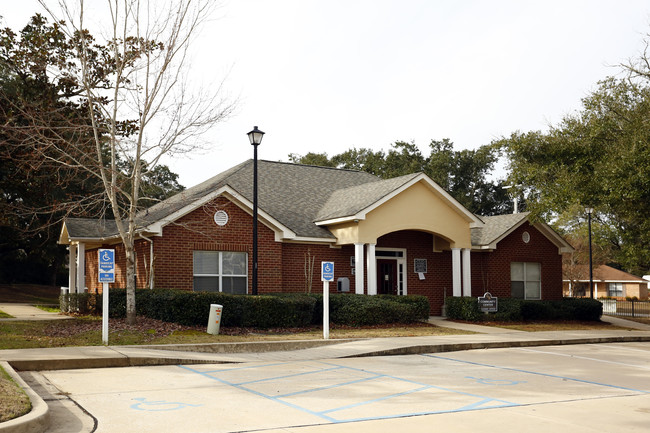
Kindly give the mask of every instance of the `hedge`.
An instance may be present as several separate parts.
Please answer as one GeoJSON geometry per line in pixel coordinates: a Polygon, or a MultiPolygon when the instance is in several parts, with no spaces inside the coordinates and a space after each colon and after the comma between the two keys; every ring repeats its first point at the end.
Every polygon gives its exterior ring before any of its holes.
{"type": "Polygon", "coordinates": [[[602,304],[597,300],[586,298],[566,298],[555,301],[536,301],[511,298],[499,298],[498,303],[498,313],[484,313],[479,310],[477,297],[447,297],[446,306],[447,317],[452,319],[472,321],[539,321],[562,320],[599,321],[602,314],[602,304]]]}
{"type": "MultiPolygon", "coordinates": [[[[258,296],[162,289],[136,290],[136,314],[160,320],[192,326],[203,326],[207,324],[211,304],[223,305],[222,326],[263,328],[280,327],[300,327],[322,323],[322,295],[291,293],[275,293],[258,296]]],[[[347,294],[331,294],[330,299],[330,323],[343,325],[358,326],[394,323],[411,323],[429,318],[429,306],[427,298],[423,296],[371,296],[347,294]]],[[[60,301],[62,311],[83,314],[102,314],[102,294],[62,294],[60,301]]],[[[120,318],[126,316],[126,293],[124,289],[111,289],[109,296],[109,318],[120,318]]]]}

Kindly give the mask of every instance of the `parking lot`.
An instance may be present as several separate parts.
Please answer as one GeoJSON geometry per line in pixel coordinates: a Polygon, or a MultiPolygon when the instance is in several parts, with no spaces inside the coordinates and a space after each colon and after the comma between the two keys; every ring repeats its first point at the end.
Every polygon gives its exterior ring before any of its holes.
{"type": "Polygon", "coordinates": [[[650,344],[645,343],[612,344],[481,350],[435,354],[289,362],[258,362],[241,364],[116,368],[41,372],[45,379],[95,418],[98,432],[164,432],[303,431],[393,430],[398,426],[408,427],[408,431],[429,431],[433,422],[436,426],[453,425],[455,431],[476,431],[470,424],[480,422],[489,431],[492,424],[506,431],[521,431],[521,423],[528,425],[527,431],[548,431],[550,427],[571,426],[572,431],[646,431],[650,414],[650,344]],[[469,422],[466,430],[459,423],[469,422]]]}

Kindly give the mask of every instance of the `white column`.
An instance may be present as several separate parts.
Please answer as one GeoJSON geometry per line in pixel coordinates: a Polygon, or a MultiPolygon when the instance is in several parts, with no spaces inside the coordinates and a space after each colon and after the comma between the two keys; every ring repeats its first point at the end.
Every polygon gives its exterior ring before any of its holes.
{"type": "Polygon", "coordinates": [[[377,282],[376,259],[375,250],[376,244],[368,244],[367,251],[367,291],[368,295],[377,295],[377,282]]]}
{"type": "Polygon", "coordinates": [[[364,244],[360,243],[355,245],[355,294],[364,294],[364,244]]]}
{"type": "Polygon", "coordinates": [[[594,287],[594,299],[598,299],[598,284],[595,282],[593,283],[594,287]]]}
{"type": "Polygon", "coordinates": [[[76,280],[77,284],[76,289],[76,293],[83,293],[85,286],[86,288],[85,275],[85,244],[81,242],[78,244],[77,267],[77,276],[76,280]]]}
{"type": "Polygon", "coordinates": [[[452,288],[453,288],[452,292],[454,297],[458,297],[462,296],[461,275],[461,248],[452,248],[452,273],[453,281],[452,288]]]}
{"type": "Polygon", "coordinates": [[[462,250],[462,288],[463,296],[469,297],[472,295],[471,288],[471,262],[470,258],[471,250],[467,248],[462,250]]]}
{"type": "Polygon", "coordinates": [[[71,243],[69,246],[69,293],[76,293],[76,276],[77,270],[76,264],[77,248],[76,244],[71,243]]]}

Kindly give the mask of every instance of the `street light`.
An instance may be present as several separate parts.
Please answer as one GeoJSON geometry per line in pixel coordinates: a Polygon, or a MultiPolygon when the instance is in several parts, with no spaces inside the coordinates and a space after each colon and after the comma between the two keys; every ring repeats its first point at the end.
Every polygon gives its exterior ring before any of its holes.
{"type": "Polygon", "coordinates": [[[585,208],[588,215],[588,231],[589,253],[589,271],[590,293],[590,297],[594,299],[593,280],[593,273],[592,250],[592,238],[591,221],[591,217],[593,212],[593,208],[585,208]]]}
{"type": "Polygon", "coordinates": [[[257,196],[258,188],[257,183],[258,179],[257,166],[257,146],[261,143],[264,133],[255,126],[254,126],[253,130],[247,133],[251,144],[254,146],[254,161],[253,184],[253,266],[252,295],[258,295],[258,232],[257,228],[258,218],[258,200],[257,196]]]}

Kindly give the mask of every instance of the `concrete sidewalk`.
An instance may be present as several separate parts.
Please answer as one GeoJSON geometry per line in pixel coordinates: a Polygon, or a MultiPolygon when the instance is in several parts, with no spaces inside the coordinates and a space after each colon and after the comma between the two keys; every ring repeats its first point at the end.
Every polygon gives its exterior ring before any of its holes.
{"type": "Polygon", "coordinates": [[[12,303],[0,303],[0,311],[1,311],[14,317],[10,318],[0,318],[0,321],[13,321],[36,320],[60,320],[69,319],[72,317],[57,313],[49,312],[42,310],[30,304],[12,303]]]}
{"type": "Polygon", "coordinates": [[[134,346],[99,346],[0,350],[0,361],[7,361],[14,369],[22,371],[157,365],[193,364],[204,363],[236,363],[256,361],[285,361],[427,353],[435,353],[475,349],[597,343],[612,342],[650,341],[650,326],[604,315],[603,320],[618,326],[624,326],[635,330],[603,330],[527,332],[465,323],[451,322],[439,317],[431,317],[430,322],[439,326],[474,332],[474,334],[383,338],[352,340],[315,340],[164,345],[134,346]]]}

